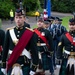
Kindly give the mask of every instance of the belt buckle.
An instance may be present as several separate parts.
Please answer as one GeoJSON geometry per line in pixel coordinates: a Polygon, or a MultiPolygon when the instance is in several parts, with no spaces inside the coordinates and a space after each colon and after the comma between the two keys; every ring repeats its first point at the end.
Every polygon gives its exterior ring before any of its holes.
{"type": "Polygon", "coordinates": [[[41,43],[37,43],[37,46],[41,46],[41,43]]]}

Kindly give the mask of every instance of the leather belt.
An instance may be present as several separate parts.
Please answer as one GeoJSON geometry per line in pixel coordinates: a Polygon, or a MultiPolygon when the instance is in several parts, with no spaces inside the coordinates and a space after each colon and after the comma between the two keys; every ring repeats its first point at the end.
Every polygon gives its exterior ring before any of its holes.
{"type": "MultiPolygon", "coordinates": [[[[21,54],[20,56],[26,55],[25,56],[29,59],[31,59],[31,55],[30,52],[25,49],[24,49],[21,54]]],[[[11,50],[9,50],[9,54],[12,54],[13,51],[11,50]]]]}
{"type": "Polygon", "coordinates": [[[37,43],[37,46],[46,46],[46,43],[37,43]]]}

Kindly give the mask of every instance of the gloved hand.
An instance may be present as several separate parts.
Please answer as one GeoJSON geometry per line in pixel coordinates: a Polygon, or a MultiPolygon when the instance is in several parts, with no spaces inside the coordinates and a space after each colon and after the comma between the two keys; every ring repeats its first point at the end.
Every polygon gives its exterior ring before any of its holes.
{"type": "Polygon", "coordinates": [[[1,68],[1,72],[2,71],[4,75],[7,75],[6,69],[5,68],[1,68]]]}
{"type": "Polygon", "coordinates": [[[34,71],[30,71],[30,75],[35,75],[35,72],[34,71]]]}

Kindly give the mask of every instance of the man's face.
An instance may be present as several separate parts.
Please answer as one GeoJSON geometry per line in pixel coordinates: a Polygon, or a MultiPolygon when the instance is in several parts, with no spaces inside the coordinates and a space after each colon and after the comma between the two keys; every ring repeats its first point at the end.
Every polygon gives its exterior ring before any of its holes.
{"type": "Polygon", "coordinates": [[[43,26],[43,22],[39,21],[38,20],[37,25],[38,27],[42,27],[43,26]]]}
{"type": "Polygon", "coordinates": [[[54,24],[58,24],[58,20],[54,20],[54,24]]]}
{"type": "Polygon", "coordinates": [[[49,26],[49,24],[47,24],[43,23],[43,28],[47,29],[49,26]]]}
{"type": "Polygon", "coordinates": [[[73,25],[69,25],[69,29],[70,31],[74,31],[75,29],[75,24],[73,25]]]}
{"type": "Polygon", "coordinates": [[[62,21],[60,21],[57,23],[61,25],[62,23],[62,21]]]}
{"type": "Polygon", "coordinates": [[[15,22],[18,27],[19,27],[23,26],[25,21],[25,17],[22,15],[20,16],[15,16],[15,22]]]}

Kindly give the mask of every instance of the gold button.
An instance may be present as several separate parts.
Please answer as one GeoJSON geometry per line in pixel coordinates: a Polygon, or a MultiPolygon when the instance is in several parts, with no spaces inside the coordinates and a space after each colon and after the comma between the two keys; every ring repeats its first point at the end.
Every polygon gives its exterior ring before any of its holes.
{"type": "Polygon", "coordinates": [[[40,39],[37,40],[40,41],[40,39]]]}
{"type": "Polygon", "coordinates": [[[16,36],[19,37],[19,35],[16,36]]]}
{"type": "Polygon", "coordinates": [[[17,32],[20,33],[20,31],[17,32]]]}
{"type": "Polygon", "coordinates": [[[73,48],[73,46],[70,47],[73,48]]]}
{"type": "Polygon", "coordinates": [[[73,51],[73,49],[70,50],[73,51]]]}

